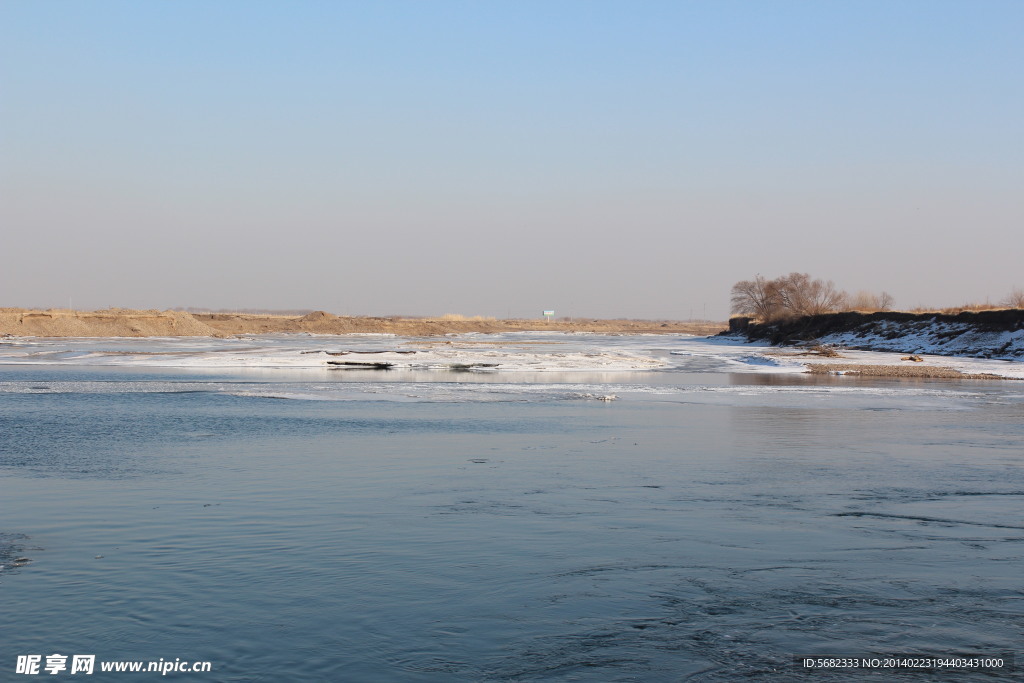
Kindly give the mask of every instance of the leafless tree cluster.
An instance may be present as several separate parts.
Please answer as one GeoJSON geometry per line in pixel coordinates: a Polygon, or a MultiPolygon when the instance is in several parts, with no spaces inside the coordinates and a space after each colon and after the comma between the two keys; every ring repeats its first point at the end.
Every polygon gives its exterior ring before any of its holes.
{"type": "Polygon", "coordinates": [[[852,297],[836,287],[832,281],[811,278],[807,273],[794,273],[773,279],[768,279],[760,275],[751,280],[738,281],[732,288],[731,295],[732,312],[753,317],[765,321],[825,313],[845,309],[868,310],[889,310],[894,302],[888,293],[877,295],[867,292],[860,292],[852,297]]]}

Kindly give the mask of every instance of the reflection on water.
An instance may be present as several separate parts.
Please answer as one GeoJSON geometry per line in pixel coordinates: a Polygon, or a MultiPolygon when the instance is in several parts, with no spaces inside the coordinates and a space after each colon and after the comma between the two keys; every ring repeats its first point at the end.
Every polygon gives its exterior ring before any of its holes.
{"type": "MultiPolygon", "coordinates": [[[[794,654],[1012,653],[1022,641],[1024,498],[1022,399],[1004,384],[851,382],[849,378],[648,373],[607,385],[601,375],[543,373],[546,383],[477,377],[448,381],[416,379],[396,388],[373,372],[325,382],[288,375],[264,382],[251,375],[39,368],[0,372],[0,467],[4,514],[0,531],[0,592],[18,627],[4,630],[3,667],[19,654],[94,653],[104,659],[209,659],[218,681],[284,680],[409,681],[552,680],[621,681],[849,680],[849,673],[803,672],[791,662],[794,654]],[[583,393],[599,390],[622,397],[612,402],[588,400],[583,393]],[[15,570],[2,559],[26,553],[32,562],[15,570]],[[400,390],[416,400],[375,400],[400,390]],[[346,400],[307,400],[317,390],[346,400]],[[286,390],[301,400],[266,398],[286,390]]],[[[1014,680],[1014,674],[936,672],[907,675],[907,680],[1014,680]]]]}

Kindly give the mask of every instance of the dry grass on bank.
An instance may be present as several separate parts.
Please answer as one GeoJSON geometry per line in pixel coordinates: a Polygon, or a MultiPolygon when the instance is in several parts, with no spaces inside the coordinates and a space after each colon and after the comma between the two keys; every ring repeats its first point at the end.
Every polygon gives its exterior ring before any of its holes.
{"type": "Polygon", "coordinates": [[[909,310],[907,312],[918,314],[937,313],[937,314],[954,315],[964,312],[974,312],[994,310],[1013,310],[1020,307],[1015,307],[998,304],[983,303],[966,303],[959,306],[955,306],[938,309],[920,306],[909,310]]]}

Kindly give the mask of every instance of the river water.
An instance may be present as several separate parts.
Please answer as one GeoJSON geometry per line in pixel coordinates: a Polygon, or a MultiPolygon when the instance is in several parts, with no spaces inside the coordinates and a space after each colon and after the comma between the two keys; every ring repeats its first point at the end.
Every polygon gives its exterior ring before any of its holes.
{"type": "MultiPolygon", "coordinates": [[[[1010,659],[1024,640],[1024,389],[1015,381],[880,380],[804,375],[747,347],[680,338],[508,336],[421,340],[419,360],[385,370],[323,365],[327,359],[411,357],[396,339],[255,338],[248,340],[41,340],[11,343],[0,365],[0,631],[0,680],[32,680],[14,672],[18,656],[93,654],[100,660],[210,661],[211,673],[170,674],[170,678],[219,681],[442,681],[1019,680],[1020,670],[807,670],[795,657],[977,654],[1010,659]]],[[[152,680],[160,674],[101,673],[91,680],[152,680]]],[[[46,678],[76,680],[67,670],[46,678]]]]}

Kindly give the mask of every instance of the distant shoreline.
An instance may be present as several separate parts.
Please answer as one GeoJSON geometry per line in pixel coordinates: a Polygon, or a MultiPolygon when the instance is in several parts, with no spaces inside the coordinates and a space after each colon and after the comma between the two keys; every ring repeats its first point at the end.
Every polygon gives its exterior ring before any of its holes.
{"type": "Polygon", "coordinates": [[[80,311],[64,309],[48,309],[0,308],[0,336],[20,337],[229,337],[242,335],[287,333],[336,334],[393,334],[399,336],[431,336],[465,333],[491,333],[537,331],[621,334],[685,334],[708,336],[723,332],[727,326],[725,322],[656,320],[607,320],[584,318],[570,320],[500,319],[454,316],[431,318],[340,316],[321,311],[299,316],[262,314],[198,313],[170,310],[111,309],[95,311],[80,311]]]}

